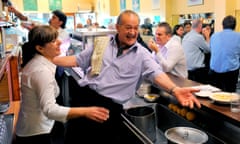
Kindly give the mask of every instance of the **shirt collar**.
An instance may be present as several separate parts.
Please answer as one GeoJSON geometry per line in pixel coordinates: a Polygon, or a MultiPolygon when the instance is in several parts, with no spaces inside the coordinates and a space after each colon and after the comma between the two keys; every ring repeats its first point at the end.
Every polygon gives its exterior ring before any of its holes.
{"type": "Polygon", "coordinates": [[[36,54],[35,56],[38,61],[42,63],[42,64],[47,66],[51,71],[55,73],[56,71],[56,65],[43,56],[39,54],[36,54]]]}
{"type": "MultiPolygon", "coordinates": [[[[114,46],[118,47],[117,42],[118,38],[117,40],[118,36],[118,34],[116,34],[116,35],[111,37],[110,40],[110,44],[112,45],[116,45],[114,46]]],[[[129,50],[133,49],[137,49],[138,45],[138,44],[136,41],[129,49],[129,50]]]]}

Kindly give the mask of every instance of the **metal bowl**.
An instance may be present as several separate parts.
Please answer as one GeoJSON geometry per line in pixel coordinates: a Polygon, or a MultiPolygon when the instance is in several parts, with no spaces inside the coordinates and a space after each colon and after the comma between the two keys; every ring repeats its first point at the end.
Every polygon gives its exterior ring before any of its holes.
{"type": "Polygon", "coordinates": [[[172,143],[183,144],[203,144],[207,142],[208,140],[208,135],[204,132],[200,130],[194,128],[188,127],[173,127],[175,128],[171,128],[167,130],[166,129],[165,135],[169,141],[174,142],[172,143]]]}

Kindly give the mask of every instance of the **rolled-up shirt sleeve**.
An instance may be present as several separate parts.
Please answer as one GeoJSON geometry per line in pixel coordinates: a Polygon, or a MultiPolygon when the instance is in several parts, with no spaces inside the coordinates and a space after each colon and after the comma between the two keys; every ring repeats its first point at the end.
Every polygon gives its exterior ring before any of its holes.
{"type": "Polygon", "coordinates": [[[163,71],[163,70],[161,66],[154,60],[152,56],[149,52],[145,52],[143,55],[142,61],[143,65],[142,69],[143,73],[142,72],[143,77],[144,77],[151,81],[152,82],[154,81],[155,77],[164,72],[163,71]]]}

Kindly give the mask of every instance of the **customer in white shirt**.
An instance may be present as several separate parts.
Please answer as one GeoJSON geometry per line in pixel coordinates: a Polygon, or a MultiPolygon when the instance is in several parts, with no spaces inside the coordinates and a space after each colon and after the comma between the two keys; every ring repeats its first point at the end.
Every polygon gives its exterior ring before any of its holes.
{"type": "Polygon", "coordinates": [[[180,42],[172,37],[172,30],[169,24],[165,22],[163,22],[159,24],[158,25],[155,32],[155,41],[153,40],[152,39],[149,43],[149,48],[153,50],[156,61],[163,67],[163,71],[166,72],[168,72],[172,74],[180,77],[187,78],[187,68],[185,56],[180,42]]]}
{"type": "Polygon", "coordinates": [[[90,107],[75,107],[73,108],[61,106],[56,103],[56,99],[59,94],[59,88],[55,78],[56,65],[52,62],[54,57],[58,56],[60,53],[60,48],[61,42],[57,39],[58,33],[53,27],[47,26],[41,25],[43,26],[36,26],[30,30],[28,37],[29,41],[23,45],[23,57],[21,83],[21,88],[22,98],[21,100],[19,116],[17,120],[16,133],[16,140],[18,144],[51,144],[51,136],[50,134],[54,124],[54,120],[65,122],[69,119],[73,119],[79,117],[85,117],[92,120],[99,122],[103,122],[107,120],[109,116],[109,112],[106,108],[92,106],[90,107]]]}

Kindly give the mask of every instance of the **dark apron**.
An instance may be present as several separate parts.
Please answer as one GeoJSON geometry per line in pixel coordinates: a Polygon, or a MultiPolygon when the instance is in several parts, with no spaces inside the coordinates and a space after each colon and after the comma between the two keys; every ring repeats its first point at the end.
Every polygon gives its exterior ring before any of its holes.
{"type": "Polygon", "coordinates": [[[68,121],[66,126],[65,143],[68,144],[80,143],[82,144],[86,143],[87,144],[96,144],[94,143],[105,144],[122,143],[121,141],[121,137],[123,126],[121,115],[120,115],[123,111],[123,106],[114,102],[110,99],[99,94],[93,90],[86,86],[87,87],[79,87],[78,91],[76,95],[72,96],[71,105],[71,107],[76,107],[81,106],[85,107],[90,106],[101,106],[106,108],[110,110],[110,115],[109,119],[105,122],[103,123],[99,123],[89,119],[85,118],[81,118],[73,119],[68,121]]]}

